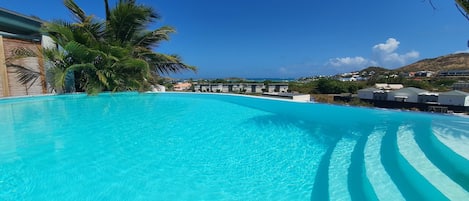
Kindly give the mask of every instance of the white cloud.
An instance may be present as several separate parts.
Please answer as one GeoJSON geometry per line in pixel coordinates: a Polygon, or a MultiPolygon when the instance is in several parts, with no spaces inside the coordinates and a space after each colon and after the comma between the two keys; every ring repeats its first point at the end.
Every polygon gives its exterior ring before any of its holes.
{"type": "Polygon", "coordinates": [[[372,46],[372,57],[368,58],[360,56],[350,57],[341,57],[329,59],[329,60],[325,65],[330,71],[341,72],[348,72],[362,69],[371,66],[379,66],[387,68],[391,68],[400,67],[404,65],[408,64],[419,57],[420,55],[418,51],[410,51],[403,54],[397,53],[400,43],[397,39],[393,38],[388,38],[384,43],[380,43],[372,46]]]}
{"type": "Polygon", "coordinates": [[[359,70],[365,68],[369,66],[374,66],[376,63],[373,61],[360,56],[356,56],[354,57],[346,57],[329,59],[329,60],[325,65],[329,70],[335,72],[333,73],[338,73],[354,71],[359,70]]]}
{"type": "Polygon", "coordinates": [[[368,63],[368,60],[362,57],[358,56],[354,57],[347,57],[330,59],[328,63],[329,64],[335,67],[346,66],[360,66],[364,65],[368,63]]]}
{"type": "Polygon", "coordinates": [[[390,39],[387,39],[386,43],[381,43],[373,46],[373,51],[385,53],[389,53],[387,54],[394,52],[398,47],[400,43],[400,42],[393,38],[388,38],[390,39]]]}
{"type": "Polygon", "coordinates": [[[385,67],[392,67],[390,68],[399,67],[407,64],[411,61],[418,58],[420,56],[419,52],[415,51],[412,51],[402,54],[397,53],[396,50],[399,48],[400,42],[393,38],[388,38],[390,39],[387,39],[386,43],[381,43],[373,46],[372,50],[373,52],[375,62],[379,65],[385,67]]]}

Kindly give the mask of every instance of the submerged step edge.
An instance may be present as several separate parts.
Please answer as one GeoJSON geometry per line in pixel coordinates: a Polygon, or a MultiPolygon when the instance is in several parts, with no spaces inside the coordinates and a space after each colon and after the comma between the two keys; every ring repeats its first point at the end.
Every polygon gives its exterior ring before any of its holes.
{"type": "Polygon", "coordinates": [[[368,179],[375,193],[378,200],[383,200],[404,201],[405,199],[401,193],[396,185],[386,171],[381,161],[381,155],[380,151],[383,138],[386,132],[386,128],[377,128],[369,135],[365,146],[364,153],[364,159],[366,176],[368,179]]]}
{"type": "Polygon", "coordinates": [[[400,152],[409,163],[423,176],[436,188],[442,193],[450,200],[469,200],[469,192],[468,192],[452,180],[439,169],[434,165],[431,162],[425,155],[419,147],[416,142],[414,138],[414,133],[412,128],[408,127],[400,127],[398,133],[398,147],[400,152]]]}
{"type": "Polygon", "coordinates": [[[329,196],[330,200],[351,200],[350,192],[348,190],[348,170],[351,163],[351,156],[357,141],[348,135],[342,138],[336,145],[331,155],[330,160],[328,175],[329,179],[328,186],[329,184],[329,196]]]}

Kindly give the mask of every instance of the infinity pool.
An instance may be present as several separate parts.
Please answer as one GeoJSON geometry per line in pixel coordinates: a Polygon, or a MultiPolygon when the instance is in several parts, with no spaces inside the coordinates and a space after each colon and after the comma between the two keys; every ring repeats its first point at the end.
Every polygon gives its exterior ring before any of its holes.
{"type": "Polygon", "coordinates": [[[0,100],[0,200],[363,200],[469,200],[469,119],[455,116],[349,107],[309,103],[300,103],[242,96],[214,94],[176,93],[139,94],[135,93],[117,93],[94,96],[68,95],[6,99],[0,100]]]}

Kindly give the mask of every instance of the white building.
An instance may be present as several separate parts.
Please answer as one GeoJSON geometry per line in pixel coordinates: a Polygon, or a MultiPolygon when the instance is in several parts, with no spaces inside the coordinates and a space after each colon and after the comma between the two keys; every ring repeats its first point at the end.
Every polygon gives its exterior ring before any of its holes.
{"type": "MultiPolygon", "coordinates": [[[[223,84],[221,83],[218,83],[214,84],[194,84],[194,90],[198,92],[212,92],[235,93],[262,93],[265,91],[267,91],[265,85],[262,83],[227,83],[223,84]]],[[[278,85],[274,84],[273,86],[269,85],[271,92],[277,91],[278,92],[287,92],[288,88],[287,84],[278,85]]]]}
{"type": "Polygon", "coordinates": [[[375,86],[375,88],[385,90],[398,90],[403,88],[405,87],[401,84],[394,84],[380,83],[376,83],[375,86]]]}
{"type": "Polygon", "coordinates": [[[246,88],[245,84],[237,83],[230,83],[228,84],[222,84],[222,88],[221,92],[228,93],[237,92],[241,92],[245,91],[246,88]]]}
{"type": "Polygon", "coordinates": [[[469,93],[464,92],[456,90],[451,91],[442,93],[439,94],[438,101],[441,105],[446,105],[465,106],[469,106],[469,93]]]}
{"type": "Polygon", "coordinates": [[[246,89],[246,93],[262,93],[264,88],[265,88],[263,83],[251,83],[246,85],[248,86],[244,89],[246,89]]]}
{"type": "Polygon", "coordinates": [[[408,102],[418,103],[419,101],[419,94],[428,93],[428,91],[421,89],[413,87],[406,87],[408,88],[404,88],[397,90],[388,92],[387,99],[389,101],[408,102]]]}
{"type": "Polygon", "coordinates": [[[288,90],[288,83],[269,83],[267,88],[267,92],[277,92],[286,93],[288,90]]]}

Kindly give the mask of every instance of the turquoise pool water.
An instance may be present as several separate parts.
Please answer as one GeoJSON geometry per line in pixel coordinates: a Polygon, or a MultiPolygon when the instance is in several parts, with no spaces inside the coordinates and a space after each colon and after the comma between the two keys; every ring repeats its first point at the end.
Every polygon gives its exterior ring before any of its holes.
{"type": "Polygon", "coordinates": [[[0,200],[469,200],[469,119],[462,117],[305,103],[299,103],[241,96],[210,94],[159,93],[154,94],[120,93],[94,96],[76,95],[50,96],[0,100],[0,200]]]}

